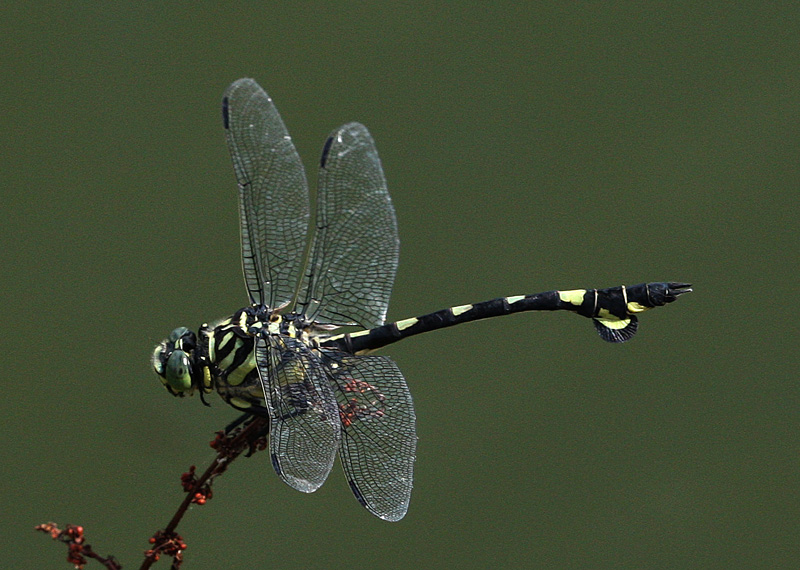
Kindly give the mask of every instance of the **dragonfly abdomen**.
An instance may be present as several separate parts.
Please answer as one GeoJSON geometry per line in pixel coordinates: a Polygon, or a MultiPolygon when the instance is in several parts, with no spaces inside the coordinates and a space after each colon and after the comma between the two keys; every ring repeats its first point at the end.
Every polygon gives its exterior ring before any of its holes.
{"type": "Polygon", "coordinates": [[[371,329],[332,337],[321,342],[321,346],[334,346],[340,349],[357,354],[374,350],[414,335],[477,320],[528,311],[545,311],[568,310],[593,319],[596,329],[602,338],[610,342],[622,342],[630,339],[636,331],[637,325],[636,313],[674,301],[678,295],[691,291],[689,284],[666,282],[661,282],[599,289],[555,290],[536,294],[505,297],[468,305],[455,306],[418,317],[401,320],[371,329]]]}

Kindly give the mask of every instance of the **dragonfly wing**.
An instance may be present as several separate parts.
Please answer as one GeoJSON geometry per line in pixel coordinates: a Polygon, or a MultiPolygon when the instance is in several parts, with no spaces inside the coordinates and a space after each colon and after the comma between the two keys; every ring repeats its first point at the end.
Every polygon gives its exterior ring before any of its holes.
{"type": "Polygon", "coordinates": [[[342,426],[342,437],[340,453],[345,473],[352,491],[361,504],[376,516],[389,521],[399,521],[407,512],[411,494],[416,445],[415,416],[411,395],[402,374],[396,364],[386,356],[353,356],[331,351],[323,351],[325,365],[332,380],[336,394],[342,426]]]}
{"type": "Polygon", "coordinates": [[[298,312],[317,322],[339,325],[357,324],[367,329],[384,323],[399,258],[399,239],[395,215],[374,141],[365,126],[357,123],[349,123],[334,131],[326,141],[320,165],[315,234],[313,239],[310,260],[299,291],[298,312]]]}
{"type": "Polygon", "coordinates": [[[223,119],[228,145],[239,187],[240,228],[244,275],[251,303],[276,308],[288,304],[294,298],[307,241],[309,214],[308,188],[304,168],[285,126],[271,99],[253,79],[239,79],[228,87],[223,96],[223,119]]]}
{"type": "Polygon", "coordinates": [[[325,481],[331,469],[339,446],[341,434],[340,420],[336,398],[321,361],[304,343],[292,338],[280,336],[266,336],[258,339],[256,345],[256,360],[265,396],[266,406],[270,413],[270,450],[273,466],[282,480],[295,489],[309,493],[318,489],[325,481]]]}

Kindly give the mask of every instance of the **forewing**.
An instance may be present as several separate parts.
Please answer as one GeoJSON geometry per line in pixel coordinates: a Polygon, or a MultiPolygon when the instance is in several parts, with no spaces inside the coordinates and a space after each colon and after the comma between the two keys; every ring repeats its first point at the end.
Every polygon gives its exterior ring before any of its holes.
{"type": "Polygon", "coordinates": [[[227,141],[239,187],[240,228],[244,276],[252,303],[275,308],[287,304],[293,299],[306,246],[309,212],[308,188],[304,168],[283,122],[270,97],[254,80],[245,78],[232,83],[225,92],[223,99],[223,119],[227,141]]]}
{"type": "Polygon", "coordinates": [[[324,483],[332,467],[341,436],[340,419],[335,395],[319,357],[312,353],[306,345],[292,337],[270,336],[256,340],[256,356],[259,373],[264,390],[266,405],[270,413],[270,449],[273,466],[280,477],[291,487],[307,493],[315,491],[324,483]]]}
{"type": "Polygon", "coordinates": [[[336,325],[357,324],[368,329],[384,323],[398,263],[399,241],[395,215],[374,141],[366,128],[358,123],[349,123],[333,132],[325,143],[320,166],[315,233],[308,267],[300,289],[298,312],[305,314],[309,319],[336,325]]]}
{"type": "Polygon", "coordinates": [[[407,512],[412,486],[416,444],[415,415],[410,392],[397,365],[386,356],[353,356],[325,351],[323,359],[334,384],[342,426],[342,437],[340,454],[345,473],[352,491],[361,504],[378,517],[391,521],[400,520],[407,512]]]}

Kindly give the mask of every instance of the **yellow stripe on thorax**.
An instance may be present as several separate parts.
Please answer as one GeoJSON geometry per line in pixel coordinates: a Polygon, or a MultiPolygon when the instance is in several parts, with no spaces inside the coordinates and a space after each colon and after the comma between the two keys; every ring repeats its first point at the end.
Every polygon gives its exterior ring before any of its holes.
{"type": "Polygon", "coordinates": [[[228,385],[233,386],[239,385],[256,366],[256,358],[255,360],[256,352],[253,348],[245,361],[239,366],[229,372],[226,380],[228,385]]]}

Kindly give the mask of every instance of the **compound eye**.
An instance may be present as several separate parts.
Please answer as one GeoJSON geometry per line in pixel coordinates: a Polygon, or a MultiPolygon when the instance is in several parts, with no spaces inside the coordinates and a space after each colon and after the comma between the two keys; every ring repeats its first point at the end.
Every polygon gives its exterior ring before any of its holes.
{"type": "Polygon", "coordinates": [[[185,392],[192,389],[191,364],[188,356],[183,350],[174,350],[167,361],[165,373],[167,384],[171,389],[177,393],[185,392]]]}
{"type": "Polygon", "coordinates": [[[180,339],[191,332],[189,330],[187,327],[178,327],[171,332],[168,339],[170,342],[175,343],[180,339]]]}
{"type": "Polygon", "coordinates": [[[164,352],[166,348],[166,341],[165,341],[155,347],[153,354],[151,358],[151,363],[157,375],[163,378],[165,375],[165,359],[163,358],[164,352]]]}

